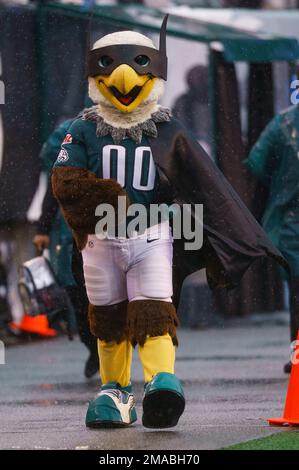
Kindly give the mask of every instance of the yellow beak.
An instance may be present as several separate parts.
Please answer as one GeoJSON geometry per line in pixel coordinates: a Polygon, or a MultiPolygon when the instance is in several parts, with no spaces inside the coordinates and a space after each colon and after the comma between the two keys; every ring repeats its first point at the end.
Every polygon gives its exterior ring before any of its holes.
{"type": "Polygon", "coordinates": [[[108,76],[102,76],[100,75],[95,78],[99,91],[118,109],[123,112],[127,112],[128,113],[132,111],[148,96],[154,84],[155,79],[148,75],[138,75],[133,68],[126,64],[121,64],[108,76]]]}

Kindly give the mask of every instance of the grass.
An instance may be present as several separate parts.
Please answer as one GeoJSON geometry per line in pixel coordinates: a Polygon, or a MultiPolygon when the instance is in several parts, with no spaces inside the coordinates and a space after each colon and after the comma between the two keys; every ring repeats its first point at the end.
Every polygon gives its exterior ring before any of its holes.
{"type": "Polygon", "coordinates": [[[267,437],[253,440],[241,443],[222,449],[223,450],[299,450],[299,429],[297,430],[287,430],[283,432],[277,433],[267,437]]]}

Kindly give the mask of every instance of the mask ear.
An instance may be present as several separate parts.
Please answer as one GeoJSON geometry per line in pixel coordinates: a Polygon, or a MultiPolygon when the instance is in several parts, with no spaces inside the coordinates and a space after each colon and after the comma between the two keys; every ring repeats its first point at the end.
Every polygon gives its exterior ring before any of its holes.
{"type": "Polygon", "coordinates": [[[168,17],[170,15],[166,14],[164,18],[162,23],[160,31],[159,50],[161,56],[166,56],[166,33],[168,17]]]}

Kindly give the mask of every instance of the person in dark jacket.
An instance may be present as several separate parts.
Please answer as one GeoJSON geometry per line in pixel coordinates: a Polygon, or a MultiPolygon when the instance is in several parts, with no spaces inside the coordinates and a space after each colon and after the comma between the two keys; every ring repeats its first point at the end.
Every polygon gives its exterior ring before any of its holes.
{"type": "MultiPolygon", "coordinates": [[[[81,276],[82,266],[81,255],[73,242],[72,234],[60,213],[58,204],[52,193],[51,184],[48,184],[47,191],[43,203],[41,216],[37,225],[37,231],[33,242],[39,253],[47,248],[50,249],[51,257],[60,285],[66,288],[73,305],[76,316],[78,331],[81,340],[87,348],[89,352],[89,356],[86,362],[84,372],[85,375],[88,379],[98,372],[99,368],[96,339],[90,332],[87,318],[88,304],[83,274],[81,276]]],[[[43,163],[44,170],[48,175],[55,161],[61,145],[70,126],[73,121],[72,119],[64,122],[52,133],[42,149],[41,156],[43,163]]]]}
{"type": "MultiPolygon", "coordinates": [[[[262,225],[272,242],[281,252],[288,262],[290,269],[290,274],[287,278],[289,287],[290,327],[290,334],[291,342],[296,340],[299,328],[299,157],[299,106],[293,106],[274,117],[265,129],[251,151],[245,164],[249,171],[265,185],[269,188],[269,194],[262,220],[262,225]]],[[[287,374],[291,369],[291,361],[283,368],[287,374]]]]}
{"type": "Polygon", "coordinates": [[[179,120],[187,129],[195,135],[198,141],[208,153],[211,143],[211,123],[209,122],[208,85],[208,67],[202,65],[198,65],[191,68],[187,73],[186,78],[187,90],[177,98],[172,110],[173,116],[179,120]]]}

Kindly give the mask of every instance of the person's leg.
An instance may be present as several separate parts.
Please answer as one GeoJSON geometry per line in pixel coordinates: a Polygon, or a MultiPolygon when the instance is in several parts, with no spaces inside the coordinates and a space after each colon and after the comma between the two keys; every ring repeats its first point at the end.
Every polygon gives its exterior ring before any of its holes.
{"type": "Polygon", "coordinates": [[[126,278],[124,269],[125,265],[125,254],[119,250],[119,246],[116,241],[106,240],[98,240],[94,237],[89,237],[89,242],[83,251],[84,273],[86,288],[90,304],[88,314],[91,333],[98,339],[98,349],[102,387],[97,397],[90,403],[86,417],[86,423],[87,427],[124,426],[132,423],[137,420],[130,380],[131,370],[132,348],[127,338],[127,301],[126,278]]]}
{"type": "MultiPolygon", "coordinates": [[[[299,240],[298,235],[299,231],[298,218],[299,214],[297,210],[294,208],[291,210],[286,211],[283,217],[283,223],[280,230],[279,249],[285,258],[289,265],[290,271],[290,277],[288,278],[289,298],[290,324],[290,337],[291,343],[296,340],[299,328],[299,251],[299,240]]],[[[284,367],[284,373],[290,373],[292,368],[292,363],[290,360],[284,367]]]]}
{"type": "Polygon", "coordinates": [[[133,262],[127,274],[127,285],[129,302],[129,335],[133,342],[139,343],[139,355],[144,369],[145,381],[150,381],[157,372],[174,372],[174,365],[175,355],[174,344],[177,344],[176,331],[177,322],[176,312],[171,300],[172,292],[172,239],[147,241],[145,237],[130,241],[131,255],[133,262]]]}
{"type": "Polygon", "coordinates": [[[289,280],[290,293],[290,332],[291,342],[295,341],[297,338],[298,333],[299,329],[299,277],[294,277],[289,280]]]}
{"type": "Polygon", "coordinates": [[[174,374],[175,356],[175,345],[177,345],[176,329],[178,322],[175,308],[171,301],[172,291],[172,239],[164,240],[155,239],[149,242],[143,238],[131,241],[131,257],[133,261],[127,275],[127,281],[129,302],[128,313],[128,333],[133,344],[138,344],[140,358],[143,368],[146,385],[143,403],[143,424],[147,427],[170,427],[176,425],[178,420],[184,409],[184,398],[181,386],[174,374]]]}
{"type": "Polygon", "coordinates": [[[97,340],[91,333],[89,329],[88,318],[88,306],[89,304],[84,285],[80,285],[75,285],[66,287],[67,292],[74,308],[79,338],[89,351],[89,355],[85,363],[84,374],[86,378],[90,378],[99,371],[99,361],[97,347],[97,340]]]}
{"type": "Polygon", "coordinates": [[[72,272],[77,286],[72,286],[69,293],[71,300],[73,304],[77,322],[78,332],[81,342],[85,345],[89,352],[89,355],[86,361],[84,371],[84,375],[89,378],[96,374],[99,369],[99,363],[97,347],[97,339],[90,332],[88,320],[88,307],[89,303],[86,291],[83,270],[83,265],[82,256],[75,243],[73,243],[72,260],[72,272]]]}
{"type": "MultiPolygon", "coordinates": [[[[299,329],[299,277],[291,277],[288,282],[289,292],[289,300],[290,322],[290,340],[292,344],[297,338],[298,333],[299,329]]],[[[288,374],[291,372],[292,366],[292,362],[290,361],[284,365],[284,372],[288,374]]]]}
{"type": "MultiPolygon", "coordinates": [[[[117,382],[119,380],[115,372],[117,360],[115,359],[122,357],[122,350],[124,362],[127,360],[126,347],[120,344],[126,341],[127,305],[127,300],[126,277],[124,270],[126,266],[126,259],[123,253],[119,249],[119,244],[113,240],[99,240],[94,237],[89,237],[89,241],[86,247],[83,251],[84,275],[87,293],[90,304],[88,311],[89,325],[91,333],[98,339],[98,349],[100,361],[101,378],[106,378],[103,383],[109,382],[111,377],[110,370],[114,369],[112,375],[117,382]],[[108,357],[110,353],[110,360],[108,357]]],[[[119,364],[119,374],[122,378],[123,370],[123,364],[119,364]]]]}
{"type": "Polygon", "coordinates": [[[71,297],[74,298],[76,306],[76,316],[78,328],[78,332],[81,340],[85,346],[89,349],[96,347],[96,340],[89,330],[88,317],[88,307],[89,303],[86,291],[85,284],[83,269],[83,264],[82,255],[78,249],[75,243],[73,243],[72,258],[72,273],[76,283],[76,286],[73,287],[71,297]]]}

